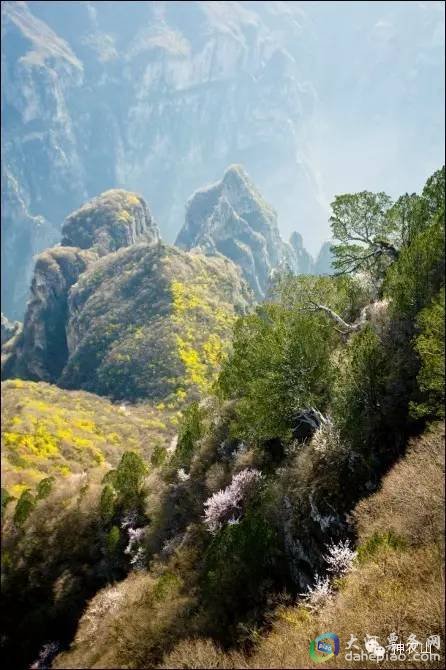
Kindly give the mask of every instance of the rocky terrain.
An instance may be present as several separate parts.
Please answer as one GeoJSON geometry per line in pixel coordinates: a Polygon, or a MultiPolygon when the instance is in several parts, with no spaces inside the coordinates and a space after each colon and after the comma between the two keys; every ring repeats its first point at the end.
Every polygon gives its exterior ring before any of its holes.
{"type": "Polygon", "coordinates": [[[297,130],[313,105],[313,92],[299,81],[297,63],[286,46],[300,31],[299,12],[279,2],[275,11],[258,4],[232,3],[230,8],[219,3],[191,2],[184,13],[181,3],[129,3],[121,8],[98,2],[64,4],[64,21],[60,19],[57,2],[5,2],[2,6],[2,84],[2,102],[4,137],[3,184],[4,286],[1,307],[9,318],[22,318],[35,255],[60,240],[62,220],[89,198],[115,186],[141,191],[161,224],[164,239],[173,240],[184,220],[184,203],[191,192],[221,175],[229,163],[242,161],[269,200],[276,202],[281,217],[301,226],[294,216],[296,199],[303,190],[315,213],[321,211],[315,197],[317,186],[303,155],[297,130]]]}
{"type": "Polygon", "coordinates": [[[296,233],[292,239],[294,244],[284,242],[280,236],[276,213],[264,199],[241,166],[231,166],[225,172],[221,181],[196,191],[187,202],[185,223],[176,240],[176,245],[183,249],[198,249],[209,255],[222,254],[230,259],[241,268],[244,277],[258,299],[264,298],[273,270],[281,267],[297,274],[309,273],[312,268],[312,260],[309,254],[303,249],[301,237],[296,233]]]}
{"type": "Polygon", "coordinates": [[[68,388],[89,390],[115,398],[163,400],[172,395],[181,399],[192,389],[203,390],[216,372],[235,316],[244,312],[251,298],[236,266],[223,256],[209,257],[197,252],[185,252],[160,242],[158,229],[141,195],[113,189],[87,203],[67,218],[62,229],[62,245],[47,250],[37,257],[23,329],[3,351],[2,363],[4,376],[52,382],[68,388]]]}

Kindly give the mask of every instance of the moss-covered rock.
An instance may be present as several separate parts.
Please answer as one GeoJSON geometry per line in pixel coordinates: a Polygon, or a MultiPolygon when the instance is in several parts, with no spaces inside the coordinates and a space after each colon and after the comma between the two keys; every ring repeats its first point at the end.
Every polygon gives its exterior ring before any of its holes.
{"type": "Polygon", "coordinates": [[[84,389],[114,398],[135,400],[146,398],[178,405],[189,393],[203,391],[212,383],[227,343],[236,314],[244,311],[251,298],[236,266],[225,257],[211,258],[196,252],[186,252],[161,244],[156,226],[143,199],[135,194],[120,190],[106,192],[88,203],[68,217],[63,228],[63,243],[77,246],[58,246],[44,252],[37,259],[23,330],[2,351],[2,377],[49,381],[71,389],[84,389]]]}
{"type": "Polygon", "coordinates": [[[104,258],[85,272],[70,293],[67,327],[68,359],[59,380],[61,385],[71,388],[82,388],[116,398],[136,399],[145,397],[157,400],[183,398],[190,390],[203,391],[210,385],[217,371],[228,340],[235,315],[245,309],[249,297],[235,266],[225,258],[208,258],[200,254],[186,253],[164,245],[135,245],[104,258]]]}
{"type": "Polygon", "coordinates": [[[101,254],[107,253],[138,242],[155,242],[159,240],[159,230],[143,198],[137,194],[119,189],[114,189],[105,192],[85,204],[67,217],[62,228],[62,245],[78,247],[82,249],[93,248],[101,254]]]}

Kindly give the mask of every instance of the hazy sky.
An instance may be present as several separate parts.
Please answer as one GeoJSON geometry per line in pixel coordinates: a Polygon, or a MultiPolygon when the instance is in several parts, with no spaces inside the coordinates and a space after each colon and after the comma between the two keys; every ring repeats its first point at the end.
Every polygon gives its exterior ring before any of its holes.
{"type": "MultiPolygon", "coordinates": [[[[316,89],[317,102],[314,114],[307,130],[307,154],[319,181],[320,197],[329,215],[329,205],[335,194],[362,190],[385,191],[395,197],[406,191],[419,191],[428,176],[444,163],[444,29],[445,11],[443,2],[300,2],[307,24],[311,26],[311,40],[307,35],[309,56],[304,68],[305,75],[316,89]]],[[[322,236],[328,235],[328,223],[323,221],[316,234],[303,233],[307,244],[314,253],[322,236]]]]}

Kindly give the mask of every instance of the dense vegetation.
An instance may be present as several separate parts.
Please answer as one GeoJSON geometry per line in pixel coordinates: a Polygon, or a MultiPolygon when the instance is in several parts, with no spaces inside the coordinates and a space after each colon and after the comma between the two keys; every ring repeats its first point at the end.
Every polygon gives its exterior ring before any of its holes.
{"type": "MultiPolygon", "coordinates": [[[[54,659],[53,667],[281,667],[306,666],[308,640],[323,629],[363,634],[375,615],[381,619],[376,633],[388,634],[398,621],[399,630],[427,634],[441,629],[441,487],[439,482],[441,431],[435,423],[443,418],[444,380],[444,168],[429,178],[421,195],[406,195],[393,204],[385,194],[362,193],[335,198],[332,220],[336,277],[293,276],[284,274],[276,278],[268,300],[235,322],[231,352],[225,357],[213,350],[223,368],[212,386],[199,384],[200,369],[188,355],[189,341],[179,344],[192,380],[206,395],[183,411],[175,452],[153,451],[149,464],[133,449],[124,449],[110,471],[86,482],[79,478],[58,479],[22,500],[22,510],[12,502],[5,507],[4,587],[9,613],[6,647],[14,665],[34,660],[40,645],[58,641],[65,650],[54,659]],[[326,567],[328,547],[344,547],[345,565],[335,575],[326,567]],[[70,646],[77,618],[85,601],[89,601],[70,646]],[[348,549],[347,540],[358,549],[356,559],[348,549]],[[294,645],[289,649],[290,620],[294,645]],[[270,634],[272,614],[277,615],[270,634]],[[384,475],[384,487],[376,493],[384,475]]],[[[178,316],[195,295],[173,287],[178,316]]],[[[40,653],[55,656],[56,646],[40,653]]]]}

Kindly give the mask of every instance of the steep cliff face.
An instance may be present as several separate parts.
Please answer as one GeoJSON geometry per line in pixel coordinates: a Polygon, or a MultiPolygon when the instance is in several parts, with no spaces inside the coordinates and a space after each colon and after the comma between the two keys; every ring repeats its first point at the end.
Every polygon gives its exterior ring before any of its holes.
{"type": "Polygon", "coordinates": [[[82,84],[82,65],[68,45],[44,23],[32,15],[25,3],[20,2],[2,3],[2,165],[2,302],[3,308],[10,317],[21,318],[32,273],[33,256],[60,239],[59,225],[65,215],[86,196],[82,175],[83,171],[77,150],[72,121],[66,102],[68,91],[82,84]]]}
{"type": "Polygon", "coordinates": [[[289,242],[295,253],[296,261],[297,265],[296,269],[296,273],[303,274],[312,274],[314,271],[314,261],[312,257],[304,247],[303,242],[302,235],[296,231],[294,231],[291,236],[289,242]]]}
{"type": "MultiPolygon", "coordinates": [[[[67,298],[69,290],[96,255],[90,252],[71,247],[55,247],[44,252],[38,256],[31,285],[30,295],[25,316],[23,332],[17,341],[15,348],[14,375],[33,380],[56,381],[63,367],[67,356],[65,325],[67,317],[67,298]]],[[[8,359],[8,367],[14,364],[8,359]]]]}
{"type": "Polygon", "coordinates": [[[287,46],[297,43],[301,27],[299,13],[281,2],[273,12],[258,3],[209,3],[205,2],[127,3],[5,2],[3,6],[3,89],[4,165],[14,179],[30,217],[43,217],[49,230],[44,236],[43,222],[30,242],[23,244],[27,223],[13,218],[7,220],[5,234],[12,259],[3,267],[7,285],[15,287],[4,297],[4,310],[9,317],[21,318],[35,253],[59,241],[61,224],[68,213],[96,194],[116,186],[138,190],[149,201],[166,240],[173,240],[184,219],[184,203],[188,195],[203,184],[219,177],[229,163],[243,163],[284,221],[295,217],[297,199],[311,199],[317,216],[316,183],[302,153],[302,136],[298,139],[298,129],[312,109],[314,95],[310,87],[302,85],[295,60],[287,46]]]}
{"type": "Polygon", "coordinates": [[[66,219],[63,228],[63,242],[78,246],[58,246],[43,252],[37,259],[23,329],[3,351],[2,363],[4,376],[52,382],[68,388],[88,390],[115,398],[160,400],[170,396],[181,400],[192,391],[203,391],[212,380],[227,343],[236,314],[244,312],[251,298],[236,266],[224,257],[208,258],[198,253],[187,253],[160,243],[158,229],[144,200],[135,194],[120,190],[107,192],[89,202],[66,219]]]}
{"type": "Polygon", "coordinates": [[[1,344],[2,346],[7,342],[13,337],[15,336],[21,327],[21,324],[18,322],[12,322],[6,318],[2,312],[1,314],[1,344]]]}
{"type": "Polygon", "coordinates": [[[314,270],[315,274],[324,275],[333,273],[333,267],[332,265],[333,255],[331,251],[331,247],[332,243],[328,241],[323,243],[314,264],[314,270]]]}
{"type": "Polygon", "coordinates": [[[293,271],[298,271],[298,260],[293,248],[282,240],[278,229],[276,213],[264,199],[241,166],[233,165],[226,170],[221,181],[195,192],[187,203],[185,223],[176,240],[176,244],[183,249],[199,249],[209,255],[221,254],[230,259],[241,268],[244,277],[253,290],[257,298],[262,298],[267,290],[272,271],[277,268],[286,266],[293,271]]]}

